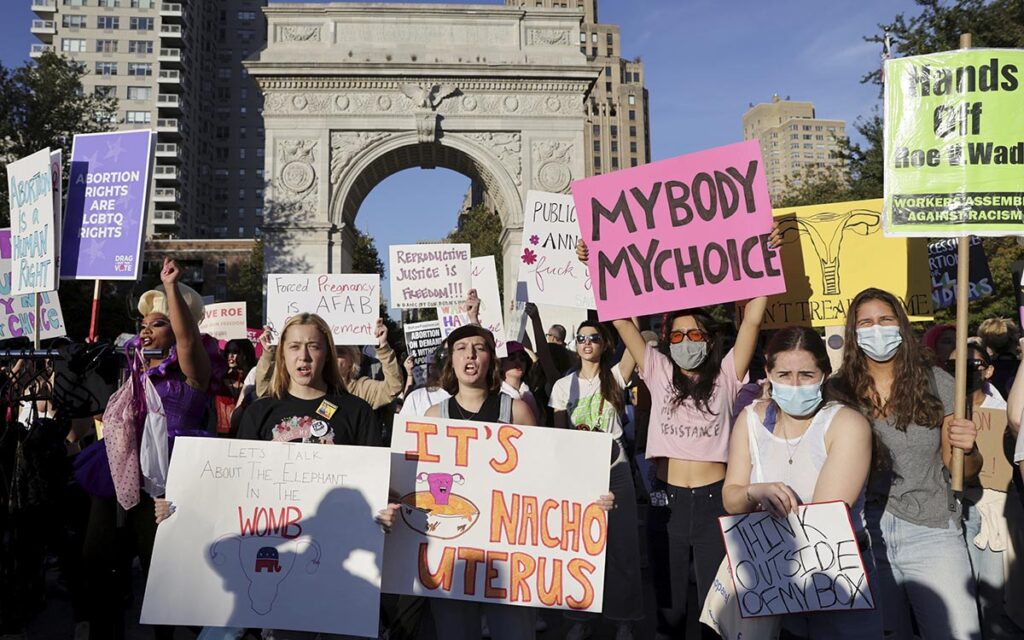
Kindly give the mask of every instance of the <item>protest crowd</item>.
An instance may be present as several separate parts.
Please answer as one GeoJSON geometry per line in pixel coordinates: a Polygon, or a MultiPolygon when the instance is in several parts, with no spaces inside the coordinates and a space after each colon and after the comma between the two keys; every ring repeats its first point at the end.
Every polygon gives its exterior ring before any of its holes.
{"type": "MultiPolygon", "coordinates": [[[[138,332],[129,336],[43,336],[40,296],[56,296],[56,277],[96,279],[137,271],[140,256],[120,255],[107,274],[91,271],[93,235],[72,218],[90,209],[72,170],[62,235],[59,189],[48,215],[49,149],[7,166],[11,176],[28,175],[0,240],[5,293],[35,308],[35,330],[0,342],[0,633],[27,638],[58,589],[71,603],[65,638],[124,639],[137,621],[156,638],[283,640],[356,637],[525,640],[560,629],[564,637],[948,639],[1024,638],[1024,383],[1021,328],[1013,319],[988,317],[973,330],[936,322],[912,275],[923,270],[895,218],[879,225],[893,207],[874,200],[773,212],[756,140],[576,181],[570,194],[528,193],[519,296],[501,302],[493,256],[475,256],[466,244],[391,246],[390,308],[436,310],[438,318],[405,325],[405,344],[388,341],[377,274],[268,274],[263,328],[239,334],[211,329],[211,303],[183,281],[183,270],[172,257],[163,258],[159,285],[137,297],[138,332]],[[868,222],[847,235],[843,264],[829,267],[794,223],[849,221],[853,211],[868,222]],[[573,238],[545,257],[562,265],[540,274],[545,233],[573,238]],[[559,303],[579,312],[571,323],[551,321],[559,303]],[[543,213],[554,205],[573,214],[549,222],[543,213]],[[783,317],[783,308],[811,310],[807,317],[783,317]],[[873,260],[886,268],[865,272],[860,263],[873,260]]],[[[145,170],[110,177],[146,181],[145,170]]]]}

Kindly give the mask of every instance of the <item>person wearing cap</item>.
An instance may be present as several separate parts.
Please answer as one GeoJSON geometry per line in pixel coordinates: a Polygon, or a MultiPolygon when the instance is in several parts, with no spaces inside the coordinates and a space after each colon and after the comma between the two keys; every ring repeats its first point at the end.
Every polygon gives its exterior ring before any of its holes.
{"type": "MultiPolygon", "coordinates": [[[[195,427],[202,425],[214,391],[226,368],[216,340],[200,333],[199,322],[204,318],[204,306],[200,294],[181,282],[182,271],[174,260],[165,257],[160,275],[162,285],[143,294],[138,303],[138,311],[143,316],[139,334],[127,343],[130,380],[137,382],[146,377],[160,397],[171,444],[176,436],[206,436],[211,434],[195,427]]],[[[110,469],[128,466],[123,453],[109,453],[102,439],[83,451],[75,462],[75,476],[81,486],[93,496],[83,552],[88,592],[92,600],[89,607],[91,638],[124,637],[124,602],[118,595],[131,569],[131,558],[124,550],[127,539],[133,539],[144,570],[148,570],[156,531],[154,499],[160,497],[123,484],[124,480],[120,475],[116,485],[110,469]]],[[[147,413],[141,391],[136,391],[135,404],[139,431],[147,413]]],[[[174,627],[153,627],[157,638],[173,638],[174,627]]],[[[137,459],[140,454],[138,448],[125,454],[137,459]]]]}
{"type": "Polygon", "coordinates": [[[500,363],[503,381],[501,391],[514,399],[519,399],[527,404],[534,416],[536,424],[542,424],[542,415],[534,395],[525,381],[530,371],[533,361],[527,353],[523,344],[517,341],[506,341],[507,356],[501,359],[500,363]]]}

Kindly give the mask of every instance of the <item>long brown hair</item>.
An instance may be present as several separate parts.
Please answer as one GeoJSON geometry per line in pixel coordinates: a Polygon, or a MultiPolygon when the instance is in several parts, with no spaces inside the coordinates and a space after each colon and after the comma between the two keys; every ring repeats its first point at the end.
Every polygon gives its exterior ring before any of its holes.
{"type": "MultiPolygon", "coordinates": [[[[451,341],[448,345],[440,380],[441,387],[452,396],[457,395],[460,384],[455,372],[453,362],[453,353],[456,341],[451,341]]],[[[488,393],[496,393],[501,389],[502,381],[502,375],[493,340],[489,340],[485,336],[484,341],[490,357],[487,374],[485,379],[488,380],[488,393]]],[[[458,341],[479,335],[475,334],[458,339],[458,341]]]]}
{"type": "Polygon", "coordinates": [[[672,360],[673,406],[680,406],[692,397],[695,408],[713,415],[717,415],[709,405],[716,388],[723,357],[723,337],[718,330],[716,320],[703,309],[679,310],[665,316],[660,351],[671,360],[670,337],[674,320],[680,317],[689,316],[694,318],[700,330],[704,332],[708,344],[707,357],[695,372],[696,376],[692,378],[682,373],[681,369],[672,360]]]}
{"type": "Polygon", "coordinates": [[[868,288],[858,294],[850,305],[845,328],[845,346],[842,366],[830,382],[833,391],[849,404],[857,407],[870,418],[891,417],[896,428],[904,432],[910,424],[915,423],[931,428],[941,426],[945,411],[942,403],[932,392],[930,364],[923,348],[919,345],[901,301],[891,293],[875,288],[868,288]],[[857,345],[857,311],[861,305],[874,299],[891,307],[897,317],[902,343],[893,359],[893,378],[889,400],[883,404],[868,369],[867,357],[857,345]]]}
{"type": "MultiPolygon", "coordinates": [[[[282,349],[289,329],[295,326],[308,325],[314,326],[323,339],[325,350],[323,368],[321,374],[329,394],[338,394],[347,392],[346,383],[342,380],[335,353],[335,346],[330,328],[324,320],[318,315],[309,313],[301,313],[288,319],[281,331],[278,349],[282,349]]],[[[270,392],[273,397],[281,399],[288,393],[291,380],[286,364],[283,360],[283,354],[279,353],[270,386],[270,392]]]]}
{"type": "Polygon", "coordinates": [[[614,378],[613,368],[619,365],[614,359],[616,344],[611,333],[603,323],[588,320],[580,323],[577,329],[577,334],[581,328],[588,327],[594,329],[601,338],[603,348],[599,366],[599,372],[600,392],[602,399],[612,405],[618,416],[624,412],[624,405],[623,392],[614,378]]]}
{"type": "Polygon", "coordinates": [[[815,361],[816,366],[823,372],[822,387],[823,401],[826,403],[832,399],[830,390],[826,384],[832,372],[831,363],[824,340],[815,330],[809,327],[797,326],[788,326],[775,332],[766,344],[764,351],[766,372],[771,372],[775,367],[776,358],[782,353],[793,351],[806,351],[811,354],[815,361]]]}

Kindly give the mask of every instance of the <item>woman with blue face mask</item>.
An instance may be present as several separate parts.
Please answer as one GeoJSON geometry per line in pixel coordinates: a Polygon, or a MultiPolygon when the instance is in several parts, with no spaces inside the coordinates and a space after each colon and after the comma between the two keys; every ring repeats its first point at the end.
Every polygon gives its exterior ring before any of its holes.
{"type": "Polygon", "coordinates": [[[948,468],[954,448],[963,449],[965,477],[975,477],[983,462],[974,445],[978,430],[970,420],[954,419],[954,379],[940,368],[932,367],[913,333],[901,302],[889,292],[871,288],[860,292],[851,303],[845,331],[846,346],[841,368],[829,383],[833,390],[870,419],[874,436],[874,456],[867,492],[865,512],[878,574],[875,589],[880,589],[886,637],[912,638],[911,611],[921,640],[982,638],[975,596],[976,589],[962,529],[959,501],[950,488],[948,468]]]}
{"type": "MultiPolygon", "coordinates": [[[[766,370],[771,387],[771,399],[755,403],[739,413],[730,441],[728,466],[722,494],[725,509],[730,515],[762,510],[783,519],[801,504],[842,500],[849,508],[856,539],[867,570],[867,584],[874,584],[874,566],[864,520],[864,497],[871,457],[871,429],[867,420],[856,410],[832,399],[824,384],[832,369],[824,342],[817,332],[807,327],[790,327],[777,331],[765,347],[766,370]]],[[[782,625],[794,636],[815,639],[852,638],[882,638],[882,613],[878,609],[786,615],[782,625]]]]}

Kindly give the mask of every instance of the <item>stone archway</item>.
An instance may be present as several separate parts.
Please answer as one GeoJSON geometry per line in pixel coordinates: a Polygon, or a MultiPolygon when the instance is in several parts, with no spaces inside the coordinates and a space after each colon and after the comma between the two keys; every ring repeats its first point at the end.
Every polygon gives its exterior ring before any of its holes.
{"type": "Polygon", "coordinates": [[[584,98],[597,74],[577,47],[583,13],[572,10],[479,5],[344,4],[272,5],[263,10],[268,20],[268,46],[245,65],[264,93],[266,192],[265,223],[267,273],[283,269],[342,272],[350,267],[355,217],[364,198],[383,178],[409,167],[443,167],[458,171],[483,185],[501,218],[505,256],[505,292],[511,292],[522,229],[522,204],[528,189],[568,193],[570,182],[584,176],[584,98]]]}

